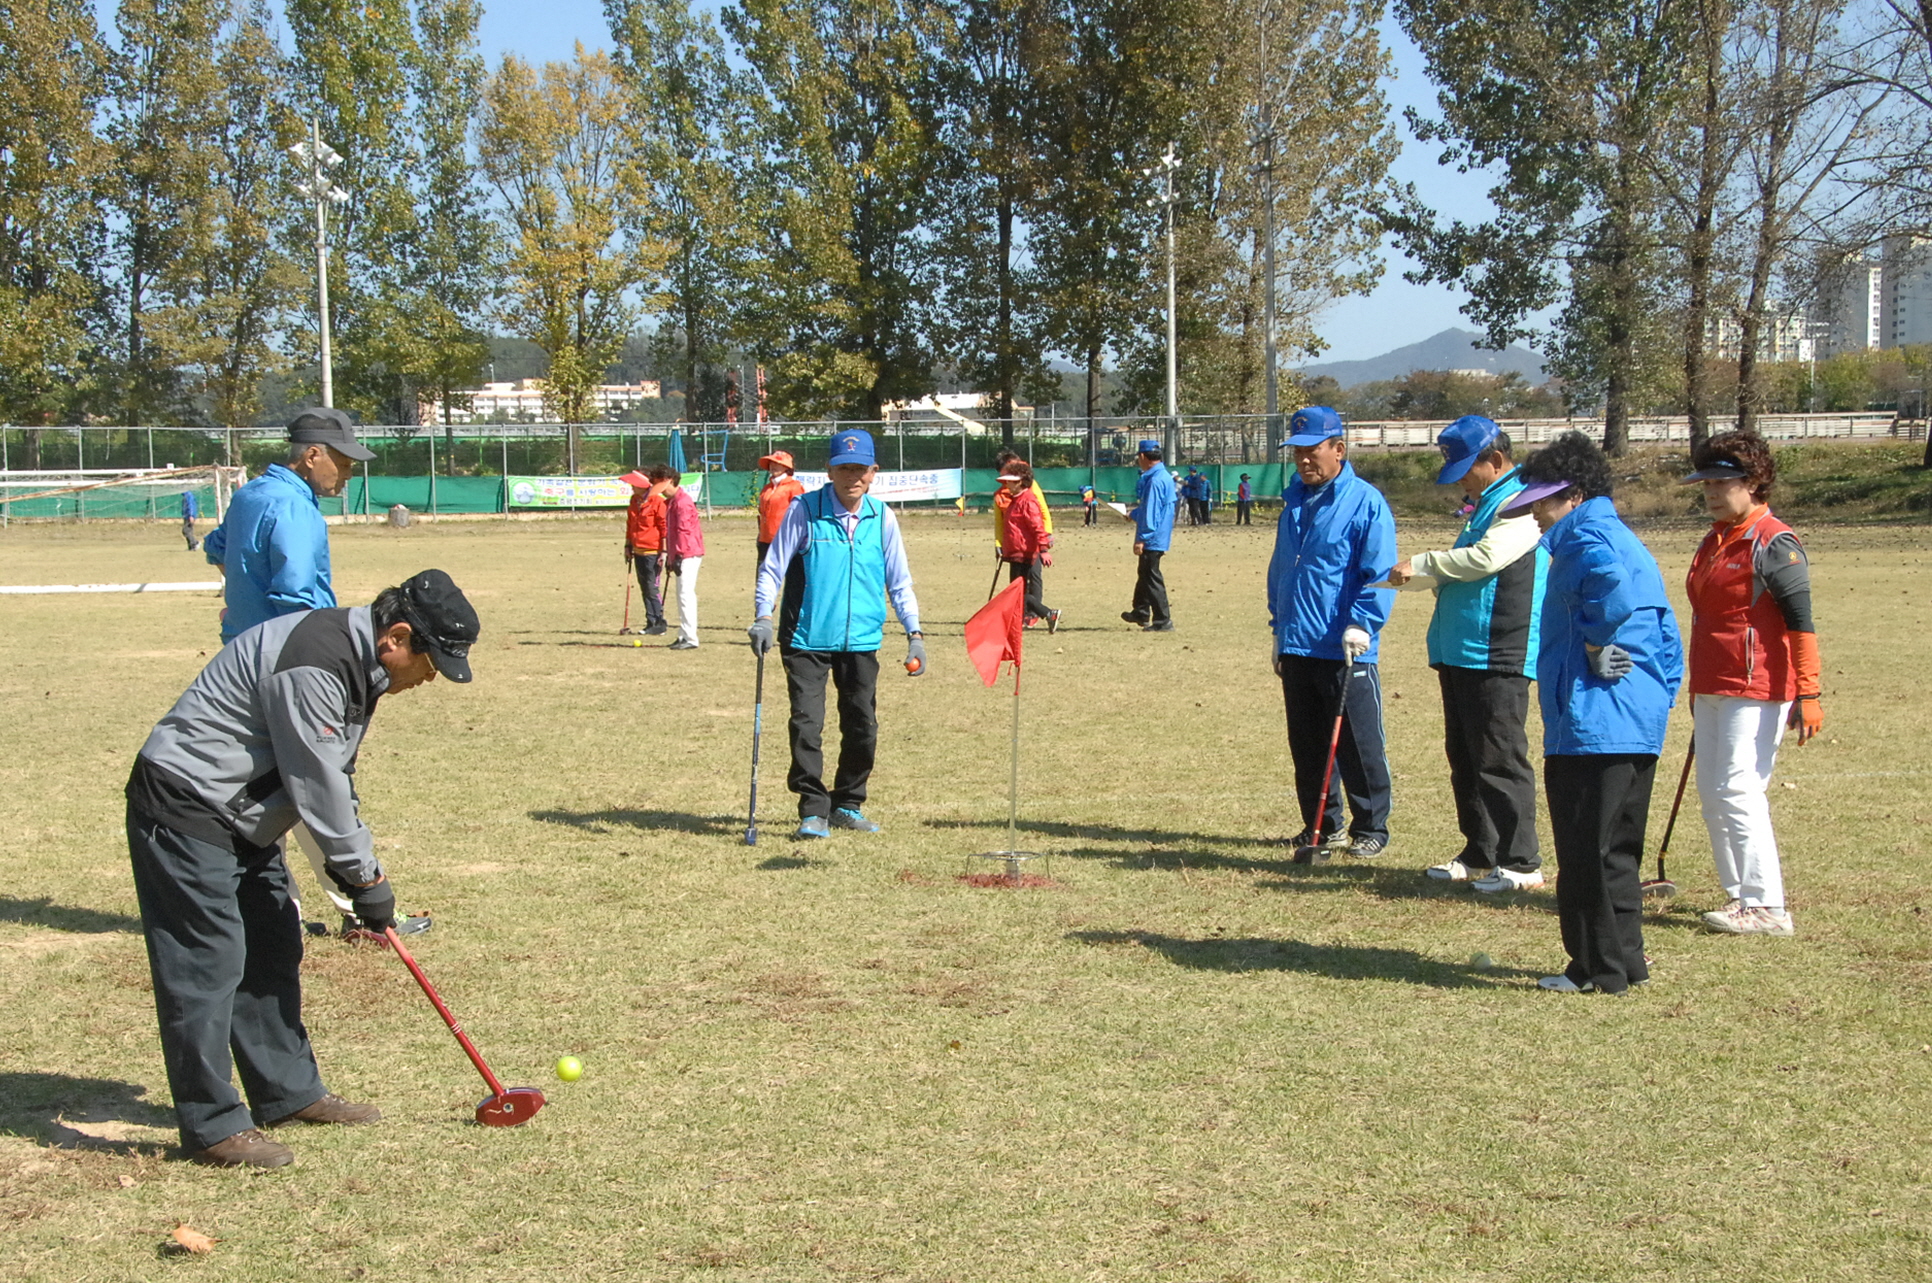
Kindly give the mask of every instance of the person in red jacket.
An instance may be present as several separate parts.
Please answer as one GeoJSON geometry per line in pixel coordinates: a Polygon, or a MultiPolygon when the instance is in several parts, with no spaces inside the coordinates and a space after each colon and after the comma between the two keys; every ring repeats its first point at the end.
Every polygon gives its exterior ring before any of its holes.
{"type": "Polygon", "coordinates": [[[803,484],[796,478],[793,458],[788,452],[778,451],[758,459],[758,466],[768,471],[768,479],[758,495],[757,557],[754,567],[755,576],[792,501],[805,491],[803,484]]]}
{"type": "Polygon", "coordinates": [[[699,645],[698,626],[697,582],[705,547],[699,516],[691,496],[683,490],[681,472],[667,466],[662,470],[667,488],[664,544],[665,570],[679,577],[678,605],[680,614],[678,637],[670,646],[671,651],[695,649],[699,645]]]}
{"type": "Polygon", "coordinates": [[[1822,728],[1819,651],[1812,617],[1807,558],[1797,537],[1767,506],[1776,471],[1768,446],[1756,433],[1729,432],[1710,437],[1693,455],[1694,470],[1684,483],[1701,483],[1713,527],[1697,549],[1686,580],[1693,617],[1689,655],[1689,687],[1693,702],[1693,743],[1699,793],[1720,882],[1730,899],[1726,908],[1702,915],[1709,929],[1728,934],[1793,935],[1766,794],[1779,745],[1788,726],[1803,745],[1822,728]]]}
{"type": "Polygon", "coordinates": [[[660,554],[663,546],[665,510],[665,469],[660,465],[642,473],[633,471],[620,478],[632,487],[633,494],[628,507],[625,552],[626,562],[633,565],[646,613],[646,626],[632,631],[645,635],[661,635],[667,631],[659,585],[660,554]]]}
{"type": "Polygon", "coordinates": [[[1056,632],[1062,612],[1047,607],[1043,600],[1043,566],[1050,563],[1049,539],[1044,512],[1035,494],[1032,467],[1023,461],[1015,459],[1007,463],[999,479],[1004,487],[1000,547],[1002,557],[1009,566],[1009,581],[1025,578],[1025,613],[1027,624],[1045,618],[1049,633],[1056,632]]]}

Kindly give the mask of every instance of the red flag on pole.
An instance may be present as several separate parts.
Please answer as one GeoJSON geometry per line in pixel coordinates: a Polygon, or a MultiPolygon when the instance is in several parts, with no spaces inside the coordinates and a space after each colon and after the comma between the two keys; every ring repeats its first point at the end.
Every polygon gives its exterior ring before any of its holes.
{"type": "Polygon", "coordinates": [[[997,682],[1001,663],[1011,660],[1016,669],[1020,666],[1024,625],[1024,594],[1025,582],[1024,578],[1014,580],[967,621],[963,629],[970,660],[988,688],[997,682]]]}

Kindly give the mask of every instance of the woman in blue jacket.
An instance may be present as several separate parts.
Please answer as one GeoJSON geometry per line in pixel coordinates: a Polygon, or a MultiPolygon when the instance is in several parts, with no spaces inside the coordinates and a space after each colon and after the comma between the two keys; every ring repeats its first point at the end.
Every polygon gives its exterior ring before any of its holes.
{"type": "Polygon", "coordinates": [[[1545,784],[1559,872],[1557,895],[1562,937],[1570,962],[1564,973],[1542,978],[1539,986],[1556,992],[1620,992],[1649,978],[1642,940],[1640,865],[1656,763],[1684,668],[1680,635],[1656,561],[1614,511],[1610,462],[1588,436],[1569,431],[1530,458],[1519,472],[1527,487],[1503,512],[1532,511],[1551,559],[1542,613],[1537,672],[1545,742],[1545,784]]]}

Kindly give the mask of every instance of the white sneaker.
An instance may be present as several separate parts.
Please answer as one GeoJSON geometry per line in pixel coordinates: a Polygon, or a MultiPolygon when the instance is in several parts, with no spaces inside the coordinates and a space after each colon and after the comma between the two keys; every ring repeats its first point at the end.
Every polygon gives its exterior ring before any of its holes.
{"type": "Polygon", "coordinates": [[[1452,859],[1443,863],[1427,867],[1424,871],[1426,878],[1456,882],[1467,881],[1472,878],[1472,871],[1459,859],[1452,859]]]}
{"type": "Polygon", "coordinates": [[[1788,937],[1795,933],[1791,915],[1786,911],[1763,906],[1746,907],[1735,901],[1724,909],[1703,914],[1702,919],[1707,928],[1718,933],[1741,935],[1755,934],[1788,937]]]}
{"type": "Polygon", "coordinates": [[[1507,891],[1540,888],[1545,884],[1545,878],[1540,869],[1523,872],[1515,871],[1499,866],[1471,883],[1472,890],[1487,894],[1493,894],[1507,891]]]}
{"type": "Polygon", "coordinates": [[[1538,982],[1539,988],[1547,991],[1570,994],[1593,992],[1595,986],[1588,984],[1579,986],[1565,974],[1541,977],[1538,982]]]}

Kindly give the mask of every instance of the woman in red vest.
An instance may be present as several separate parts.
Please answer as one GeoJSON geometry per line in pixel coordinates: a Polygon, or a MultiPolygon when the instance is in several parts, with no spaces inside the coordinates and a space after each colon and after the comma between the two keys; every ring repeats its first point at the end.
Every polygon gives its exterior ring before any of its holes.
{"type": "Polygon", "coordinates": [[[1693,615],[1689,670],[1698,788],[1719,877],[1730,904],[1702,916],[1709,929],[1727,934],[1793,935],[1766,794],[1778,747],[1788,725],[1803,745],[1821,729],[1820,658],[1814,629],[1806,556],[1795,534],[1766,505],[1776,475],[1769,448],[1756,433],[1730,432],[1711,437],[1693,455],[1695,469],[1684,482],[1702,484],[1706,509],[1714,523],[1693,558],[1686,585],[1693,615]]]}
{"type": "Polygon", "coordinates": [[[1014,459],[1005,464],[999,479],[1004,488],[1000,545],[1001,556],[1009,564],[1009,581],[1025,578],[1025,610],[1027,624],[1039,619],[1047,620],[1049,633],[1057,632],[1061,612],[1046,607],[1043,600],[1043,565],[1050,561],[1049,542],[1045,512],[1036,495],[1032,469],[1025,461],[1014,459]]]}

